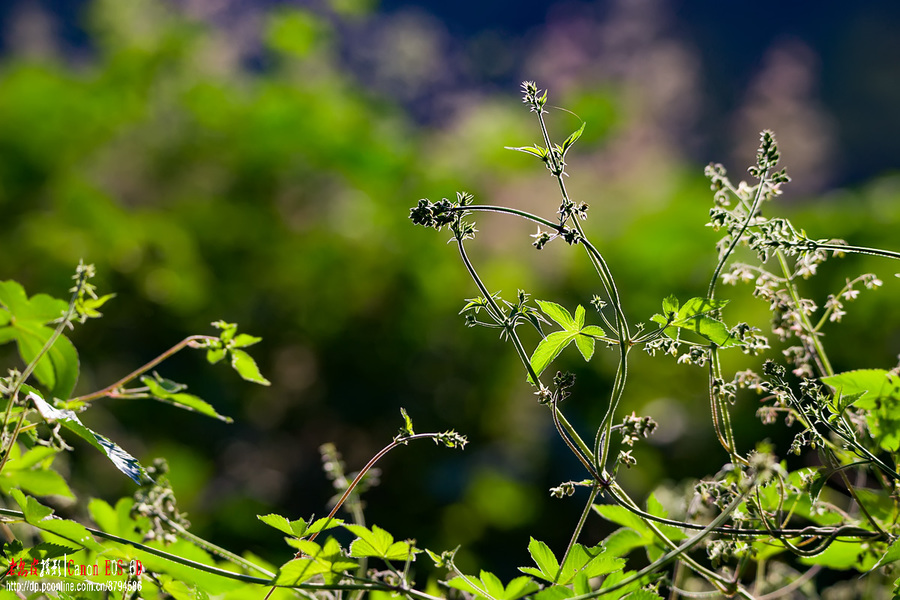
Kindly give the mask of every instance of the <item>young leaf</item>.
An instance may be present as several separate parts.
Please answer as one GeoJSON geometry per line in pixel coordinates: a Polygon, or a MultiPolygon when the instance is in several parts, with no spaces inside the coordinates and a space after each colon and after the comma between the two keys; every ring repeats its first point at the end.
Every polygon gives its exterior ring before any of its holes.
{"type": "Polygon", "coordinates": [[[563,307],[556,303],[547,301],[537,300],[536,302],[544,313],[568,331],[576,331],[581,328],[575,322],[571,314],[563,307]]]}
{"type": "Polygon", "coordinates": [[[663,313],[663,317],[667,319],[671,318],[673,320],[677,317],[679,306],[679,302],[676,296],[670,295],[664,299],[662,303],[663,313]]]}
{"type": "MultiPolygon", "coordinates": [[[[286,518],[280,515],[272,513],[267,515],[257,515],[257,518],[264,523],[280,531],[289,535],[296,535],[290,521],[286,518]]],[[[301,531],[297,537],[303,536],[303,531],[301,531]]],[[[305,521],[303,524],[303,530],[305,530],[305,521]]]]}
{"type": "Polygon", "coordinates": [[[584,325],[585,315],[585,310],[583,306],[579,304],[576,308],[575,316],[574,319],[576,327],[579,330],[583,329],[584,325]]]}
{"type": "Polygon", "coordinates": [[[232,366],[240,375],[243,379],[266,386],[270,385],[270,382],[262,376],[255,362],[251,356],[242,350],[236,349],[231,349],[231,362],[232,366]]]}
{"type": "Polygon", "coordinates": [[[350,545],[350,557],[376,557],[388,560],[405,560],[413,554],[420,552],[405,542],[394,542],[391,534],[377,526],[373,525],[371,530],[359,525],[344,524],[343,526],[359,537],[350,545]]]}
{"type": "Polygon", "coordinates": [[[231,347],[236,348],[248,347],[262,341],[262,337],[253,336],[246,334],[238,334],[232,341],[231,347]]]}
{"type": "Polygon", "coordinates": [[[562,150],[563,156],[567,151],[581,136],[587,124],[583,122],[579,129],[574,132],[569,136],[565,140],[562,145],[562,150]]]}
{"type": "Polygon", "coordinates": [[[541,341],[536,348],[530,360],[532,368],[539,377],[546,368],[562,351],[575,337],[579,336],[578,332],[568,331],[559,331],[550,334],[541,341]]]}
{"type": "Polygon", "coordinates": [[[535,146],[526,146],[524,147],[505,147],[505,149],[513,150],[528,153],[543,159],[547,158],[548,152],[546,148],[535,146]]]}
{"type": "Polygon", "coordinates": [[[406,410],[401,407],[400,410],[403,420],[403,424],[400,429],[397,435],[394,439],[404,439],[415,435],[413,427],[413,423],[406,410]]]}
{"type": "Polygon", "coordinates": [[[55,422],[79,436],[106,455],[118,469],[140,486],[148,478],[145,469],[140,465],[139,461],[106,437],[91,430],[82,424],[80,420],[73,411],[57,409],[51,406],[36,394],[32,392],[27,396],[35,405],[38,411],[45,420],[51,423],[55,422]]]}

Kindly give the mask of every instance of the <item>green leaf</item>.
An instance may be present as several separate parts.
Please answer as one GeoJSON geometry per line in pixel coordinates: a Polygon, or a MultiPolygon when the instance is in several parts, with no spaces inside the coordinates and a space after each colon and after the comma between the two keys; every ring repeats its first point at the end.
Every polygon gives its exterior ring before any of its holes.
{"type": "Polygon", "coordinates": [[[878,369],[860,369],[830,376],[822,377],[822,381],[843,395],[851,395],[860,394],[865,396],[865,400],[857,399],[855,403],[857,407],[867,410],[875,409],[877,399],[892,397],[892,398],[900,398],[900,379],[891,375],[889,371],[878,369]]]}
{"type": "Polygon", "coordinates": [[[638,533],[644,539],[650,541],[654,540],[654,535],[652,531],[641,518],[625,508],[618,505],[602,505],[594,504],[593,509],[604,518],[617,524],[631,529],[638,533]]]}
{"type": "MultiPolygon", "coordinates": [[[[726,305],[728,301],[716,299],[712,300],[696,297],[688,300],[677,312],[677,318],[671,322],[672,326],[695,332],[720,347],[724,348],[742,345],[739,341],[730,333],[724,323],[709,316],[708,313],[717,310],[726,305]]],[[[671,296],[664,301],[664,309],[672,304],[671,296]]],[[[654,315],[651,319],[659,323],[658,315],[654,315]]]]}
{"type": "Polygon", "coordinates": [[[401,433],[403,437],[409,437],[414,435],[413,423],[406,410],[401,407],[400,409],[401,415],[403,419],[403,425],[401,428],[401,433]]]}
{"type": "MultiPolygon", "coordinates": [[[[647,500],[647,512],[652,515],[657,517],[664,518],[668,518],[668,513],[652,492],[647,500]]],[[[675,541],[679,541],[686,538],[684,531],[673,526],[660,523],[657,523],[657,527],[670,539],[675,541]]]]}
{"type": "Polygon", "coordinates": [[[532,537],[528,546],[529,552],[538,569],[530,567],[520,567],[519,570],[524,573],[533,575],[551,582],[555,580],[559,570],[559,565],[558,561],[553,553],[545,543],[539,541],[532,537]]]}
{"type": "Polygon", "coordinates": [[[25,495],[21,490],[13,489],[9,494],[14,498],[21,508],[27,523],[49,534],[49,541],[54,542],[54,536],[62,538],[79,546],[98,552],[103,552],[103,546],[95,541],[88,531],[78,523],[53,516],[53,510],[39,503],[35,498],[25,495]]]}
{"type": "Polygon", "coordinates": [[[556,585],[557,586],[550,586],[543,589],[534,596],[534,600],[564,600],[573,597],[575,594],[574,590],[568,587],[556,585]]]}
{"type": "Polygon", "coordinates": [[[226,355],[226,350],[223,348],[210,348],[207,352],[206,358],[210,364],[215,364],[221,361],[226,355]]]}
{"type": "MultiPolygon", "coordinates": [[[[59,335],[49,350],[39,360],[34,370],[34,375],[50,392],[53,397],[64,399],[69,398],[77,381],[79,369],[79,361],[76,349],[65,336],[59,335]]],[[[17,331],[16,338],[19,352],[23,360],[29,364],[35,359],[54,333],[53,329],[40,325],[35,321],[24,321],[17,318],[14,327],[17,331]]]]}
{"type": "Polygon", "coordinates": [[[45,420],[51,423],[56,422],[85,440],[108,457],[118,469],[139,485],[148,478],[145,470],[136,459],[108,438],[85,427],[73,411],[54,408],[36,394],[32,392],[27,396],[35,405],[38,411],[45,420]]]}
{"type": "Polygon", "coordinates": [[[532,146],[526,146],[524,147],[505,147],[505,149],[513,150],[528,153],[543,159],[547,157],[548,153],[547,149],[542,147],[532,146]]]}
{"type": "Polygon", "coordinates": [[[238,334],[232,342],[231,347],[236,348],[248,347],[262,341],[262,337],[253,336],[246,334],[238,334]]]}
{"type": "Polygon", "coordinates": [[[303,530],[298,534],[295,533],[290,521],[286,518],[280,515],[272,513],[267,515],[257,515],[257,518],[264,523],[280,531],[289,535],[295,535],[298,537],[302,536],[305,529],[305,522],[303,522],[303,530]]]}
{"type": "Polygon", "coordinates": [[[900,389],[900,379],[887,371],[879,369],[865,369],[847,372],[827,377],[822,377],[822,381],[832,387],[840,397],[834,404],[835,409],[851,404],[865,411],[866,419],[870,434],[885,451],[894,452],[900,450],[900,389]]]}
{"type": "Polygon", "coordinates": [[[85,296],[75,302],[75,308],[78,314],[84,317],[91,318],[98,318],[103,316],[98,309],[115,296],[115,294],[108,294],[97,298],[93,298],[89,296],[85,296]]]}
{"type": "Polygon", "coordinates": [[[624,557],[634,549],[640,547],[647,545],[649,541],[632,528],[624,527],[615,531],[604,539],[603,544],[606,554],[613,557],[624,557]]]}
{"type": "Polygon", "coordinates": [[[878,561],[870,570],[870,572],[880,567],[896,561],[900,559],[900,539],[895,539],[878,561]]]}
{"type": "Polygon", "coordinates": [[[58,472],[49,469],[39,470],[26,469],[21,471],[7,467],[0,476],[0,490],[8,494],[11,489],[18,488],[37,496],[57,495],[73,499],[75,498],[66,481],[58,472]]]}
{"type": "Polygon", "coordinates": [[[580,333],[589,336],[601,337],[605,336],[605,331],[601,327],[594,325],[587,325],[580,329],[580,333]]]}
{"type": "Polygon", "coordinates": [[[655,592],[646,589],[642,589],[633,592],[622,598],[625,600],[662,600],[662,597],[655,592]]]}
{"type": "Polygon", "coordinates": [[[568,331],[577,331],[580,327],[575,321],[567,309],[556,303],[548,301],[536,300],[536,302],[544,313],[568,331]]]}
{"type": "Polygon", "coordinates": [[[583,306],[579,304],[576,308],[575,316],[574,319],[576,327],[579,330],[583,329],[584,325],[585,315],[585,310],[583,306]]]}
{"type": "Polygon", "coordinates": [[[580,334],[575,337],[576,345],[583,357],[585,361],[590,361],[595,349],[595,342],[594,338],[580,334]]]}
{"type": "Polygon", "coordinates": [[[532,368],[539,377],[546,368],[562,351],[569,343],[579,335],[577,332],[567,331],[559,331],[550,334],[541,341],[536,348],[530,360],[532,368]]]}
{"type": "Polygon", "coordinates": [[[153,377],[143,376],[140,379],[143,384],[148,387],[149,393],[152,397],[158,400],[192,412],[195,412],[218,419],[227,423],[233,422],[232,418],[219,414],[209,403],[194,395],[177,391],[185,388],[186,386],[163,378],[153,372],[153,377]]]}
{"type": "Polygon", "coordinates": [[[538,591],[539,587],[533,580],[526,576],[517,577],[504,587],[500,579],[492,573],[482,570],[479,579],[469,576],[458,576],[447,582],[448,586],[468,592],[489,600],[515,600],[531,593],[538,591]]]}
{"type": "Polygon", "coordinates": [[[662,303],[663,313],[663,317],[667,319],[671,318],[673,321],[677,316],[680,304],[676,296],[670,295],[664,299],[662,303]]]}
{"type": "Polygon", "coordinates": [[[557,584],[564,585],[572,583],[576,576],[583,574],[588,578],[592,578],[618,571],[624,567],[626,561],[604,553],[604,547],[600,545],[589,549],[577,543],[572,546],[564,565],[562,565],[560,574],[557,580],[557,584]]]}
{"type": "Polygon", "coordinates": [[[574,132],[569,136],[564,141],[562,145],[562,150],[563,156],[567,151],[581,136],[587,124],[583,122],[579,129],[574,132]]]}
{"type": "Polygon", "coordinates": [[[289,539],[290,545],[298,549],[305,556],[291,561],[281,568],[277,581],[282,582],[282,576],[286,579],[296,579],[298,583],[314,575],[324,574],[327,583],[335,583],[340,577],[341,573],[358,567],[358,563],[345,557],[340,546],[334,538],[329,537],[323,546],[311,541],[293,538],[289,539]]]}
{"type": "Polygon", "coordinates": [[[513,579],[506,586],[503,596],[503,600],[515,600],[538,591],[539,587],[537,583],[527,576],[521,576],[513,579]]]}
{"type": "Polygon", "coordinates": [[[257,365],[252,357],[244,351],[237,349],[231,349],[231,362],[232,366],[239,374],[245,380],[267,386],[271,383],[261,375],[257,365]]]}
{"type": "Polygon", "coordinates": [[[230,342],[235,336],[237,329],[237,324],[233,323],[228,323],[222,320],[220,320],[212,323],[212,326],[221,330],[220,339],[224,342],[230,342]]]}
{"type": "MultiPolygon", "coordinates": [[[[29,364],[35,359],[54,333],[54,327],[45,326],[53,323],[63,316],[68,307],[67,303],[44,294],[38,294],[29,299],[21,285],[14,281],[2,281],[0,285],[0,307],[4,308],[0,331],[0,343],[16,340],[20,355],[25,363],[29,364]]],[[[69,397],[77,381],[79,365],[77,352],[69,340],[64,336],[59,336],[54,344],[35,366],[34,375],[42,385],[46,386],[53,396],[64,399],[69,397]]]]}
{"type": "Polygon", "coordinates": [[[406,560],[419,551],[410,546],[408,542],[394,542],[391,534],[377,526],[373,525],[371,530],[359,525],[344,524],[345,528],[359,537],[350,545],[350,557],[376,557],[388,560],[406,560]]]}

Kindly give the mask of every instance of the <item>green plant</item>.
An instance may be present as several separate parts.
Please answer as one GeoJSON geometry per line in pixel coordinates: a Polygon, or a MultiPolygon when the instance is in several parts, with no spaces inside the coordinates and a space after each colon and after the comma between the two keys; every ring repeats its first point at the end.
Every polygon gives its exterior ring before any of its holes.
{"type": "Polygon", "coordinates": [[[850,245],[841,240],[813,239],[786,219],[766,216],[762,209],[790,181],[785,169],[776,170],[780,157],[773,133],[763,131],[755,165],[748,170],[756,183],[732,184],[721,165],[707,167],[715,200],[708,225],[723,233],[706,293],[681,302],[674,296],[663,298],[661,312],[650,317],[655,329],[631,325],[609,264],[583,228],[589,205],[571,198],[566,188],[566,155],[585,129],[583,124],[560,144],[553,142],[545,122],[547,93],[530,81],[523,84],[524,102],[536,116],[544,143],[511,149],[539,157],[557,183],[562,201],[551,219],[509,207],[476,204],[471,194],[458,193],[455,200],[420,200],[409,216],[416,224],[450,231],[464,265],[481,294],[463,307],[468,325],[497,328],[513,346],[541,403],[546,405],[557,432],[584,467],[587,480],[566,482],[550,491],[557,497],[573,495],[577,486],[589,488],[585,509],[560,560],[534,540],[529,548],[542,568],[522,570],[546,581],[538,598],[622,597],[626,591],[644,586],[631,597],[654,598],[666,588],[671,597],[709,592],[748,597],[776,597],[791,592],[815,595],[814,577],[824,569],[856,569],[867,576],[847,585],[870,590],[885,589],[890,568],[878,570],[900,557],[897,459],[896,409],[899,367],[834,373],[825,348],[822,329],[843,317],[846,302],[854,300],[861,289],[875,289],[883,283],[873,274],[860,275],[820,304],[802,296],[803,284],[827,258],[859,253],[898,260],[899,252],[850,245]],[[714,476],[702,480],[686,495],[680,517],[673,519],[652,495],[643,509],[617,482],[618,469],[636,464],[631,447],[656,427],[651,417],[617,416],[629,376],[629,357],[635,349],[668,355],[708,370],[708,394],[713,427],[728,460],[714,476]],[[586,325],[586,311],[580,304],[573,313],[556,303],[538,299],[533,306],[522,290],[513,302],[504,299],[482,280],[468,255],[465,244],[477,233],[471,215],[482,212],[502,213],[538,224],[533,245],[539,250],[556,239],[584,249],[604,292],[591,300],[601,325],[586,325]],[[541,380],[547,367],[573,342],[587,362],[598,340],[619,357],[606,411],[589,444],[563,414],[560,404],[574,392],[575,375],[561,372],[541,380]],[[811,452],[816,467],[796,467],[796,462],[776,459],[776,444],[761,440],[750,452],[738,448],[730,408],[744,388],[766,396],[758,416],[768,424],[783,415],[787,424],[800,429],[786,450],[795,455],[811,452]],[[747,323],[725,324],[727,300],[716,297],[721,284],[754,283],[753,295],[770,305],[774,349],[760,327],[747,323]],[[577,544],[586,520],[593,511],[622,527],[589,549],[577,544]],[[759,367],[729,375],[723,361],[736,350],[759,357],[759,367]],[[531,353],[517,328],[527,323],[535,328],[540,339],[531,353]],[[646,566],[635,568],[625,559],[640,546],[646,549],[646,566]],[[552,321],[562,329],[548,333],[543,330],[552,321]],[[590,567],[602,559],[604,568],[590,567]]]}
{"type": "Polygon", "coordinates": [[[24,366],[0,380],[4,408],[0,488],[19,508],[0,508],[0,516],[16,528],[3,545],[3,593],[55,593],[60,597],[238,598],[255,597],[375,598],[402,597],[426,600],[461,595],[485,600],[623,598],[636,600],[713,593],[750,598],[774,598],[792,593],[816,597],[816,574],[854,569],[866,576],[843,584],[869,596],[887,590],[891,566],[899,557],[896,455],[900,449],[895,403],[900,399],[899,368],[833,372],[821,331],[841,318],[861,288],[879,288],[881,281],[870,273],[853,278],[819,307],[801,294],[804,283],[828,257],[860,253],[897,260],[900,253],[811,238],[785,219],[765,217],[761,209],[788,181],[772,133],[764,132],[751,174],[757,182],[732,184],[721,165],[707,168],[715,199],[709,225],[723,233],[706,293],[681,301],[673,295],[663,298],[652,329],[629,320],[610,265],[583,225],[590,207],[568,195],[565,158],[586,127],[582,125],[560,144],[553,143],[544,118],[548,94],[527,81],[524,101],[537,118],[544,144],[513,148],[541,159],[559,186],[561,201],[555,215],[547,218],[514,208],[477,204],[467,192],[435,202],[423,198],[409,213],[415,223],[440,230],[446,227],[479,294],[463,305],[467,325],[496,328],[520,358],[527,378],[562,440],[584,468],[585,479],[562,482],[549,492],[562,499],[584,487],[588,501],[562,553],[533,537],[526,548],[534,564],[506,583],[486,569],[468,575],[456,564],[456,551],[423,549],[367,522],[359,496],[373,482],[374,465],[391,450],[423,438],[450,448],[462,448],[468,440],[454,431],[418,434],[404,409],[400,432],[358,472],[350,475],[334,446],[321,448],[325,471],[338,493],[327,516],[292,519],[276,514],[258,515],[259,521],[283,534],[293,556],[278,567],[250,554],[240,556],[191,533],[170,486],[164,459],[146,467],[111,439],[88,428],[79,417],[101,398],[154,399],[228,422],[213,406],[153,371],[165,359],[185,348],[203,349],[210,364],[227,359],[243,379],[268,385],[245,348],[261,341],[220,320],[218,336],[192,335],[120,380],[93,393],[72,397],[80,369],[77,353],[65,330],[96,316],[112,295],[99,296],[90,282],[94,268],[80,263],[68,303],[40,294],[30,298],[16,281],[0,282],[0,342],[15,342],[24,366]],[[634,349],[706,369],[713,428],[727,460],[719,471],[690,487],[681,508],[661,501],[671,490],[637,503],[618,481],[620,469],[635,465],[632,447],[657,429],[653,416],[621,415],[634,349]],[[584,249],[602,288],[590,301],[593,316],[580,303],[571,311],[555,301],[531,299],[524,290],[508,301],[483,282],[465,247],[477,234],[472,214],[497,212],[537,223],[533,246],[539,250],[559,239],[584,249]],[[65,431],[84,439],[136,483],[135,494],[112,504],[94,498],[83,505],[96,527],[59,517],[37,497],[75,497],[58,466],[60,453],[71,449],[65,431]],[[573,343],[586,362],[595,358],[598,344],[618,357],[605,414],[587,442],[560,406],[578,390],[572,373],[546,371],[573,343]],[[751,451],[741,450],[731,420],[733,402],[754,392],[765,397],[758,416],[768,424],[780,418],[799,430],[789,444],[761,441],[751,451]],[[721,285],[747,282],[772,311],[771,339],[750,323],[725,324],[728,302],[718,296],[721,285]],[[602,540],[582,540],[586,522],[595,513],[617,528],[602,540]],[[728,376],[727,360],[739,350],[760,365],[728,376]],[[775,457],[776,450],[819,460],[813,468],[775,457]],[[532,351],[520,325],[537,331],[532,351]],[[336,516],[343,507],[351,517],[348,523],[336,516]],[[40,588],[47,581],[64,585],[40,588]]]}

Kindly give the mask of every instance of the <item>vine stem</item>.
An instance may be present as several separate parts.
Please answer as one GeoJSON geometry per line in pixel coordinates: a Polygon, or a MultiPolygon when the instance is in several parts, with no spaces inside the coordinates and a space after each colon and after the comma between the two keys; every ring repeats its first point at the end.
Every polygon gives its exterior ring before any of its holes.
{"type": "Polygon", "coordinates": [[[782,271],[785,276],[785,284],[797,311],[799,317],[804,328],[807,332],[818,367],[821,373],[826,376],[835,375],[832,366],[819,339],[820,335],[814,328],[808,316],[804,310],[798,293],[796,287],[793,283],[790,268],[784,255],[779,249],[775,253],[782,271]]]}
{"type": "MultiPolygon", "coordinates": [[[[366,474],[382,457],[395,448],[401,445],[405,445],[410,441],[418,439],[432,439],[436,438],[441,434],[433,433],[423,433],[421,434],[415,434],[394,440],[382,449],[370,459],[353,480],[327,516],[325,524],[320,530],[313,533],[308,540],[311,542],[315,540],[320,532],[328,528],[328,524],[332,521],[335,515],[366,474]]],[[[274,591],[278,586],[273,585],[264,598],[268,600],[274,591]]],[[[304,552],[299,551],[295,554],[295,558],[299,558],[304,552]]],[[[341,588],[344,589],[368,589],[366,588],[341,588]]],[[[408,593],[413,590],[403,590],[408,593]]]]}
{"type": "Polygon", "coordinates": [[[71,399],[70,402],[88,402],[105,396],[114,397],[118,395],[118,390],[129,382],[142,375],[173,355],[186,347],[197,348],[203,348],[203,342],[214,341],[220,339],[216,337],[205,335],[194,335],[186,338],[170,348],[155,358],[114,383],[98,391],[71,399]]]}

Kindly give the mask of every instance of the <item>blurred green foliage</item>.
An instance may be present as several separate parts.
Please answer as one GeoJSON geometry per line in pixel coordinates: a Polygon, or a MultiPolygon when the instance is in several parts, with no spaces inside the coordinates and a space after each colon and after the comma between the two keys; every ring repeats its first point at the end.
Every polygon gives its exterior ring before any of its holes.
{"type": "MultiPolygon", "coordinates": [[[[228,426],[156,404],[111,400],[92,427],[114,434],[146,464],[164,454],[171,465],[170,480],[198,533],[234,549],[282,559],[278,536],[256,522],[255,514],[322,515],[331,492],[319,465],[318,445],[334,441],[353,471],[393,436],[398,406],[406,406],[421,429],[457,429],[473,442],[463,454],[428,448],[397,452],[382,464],[383,484],[366,495],[368,520],[437,550],[467,543],[464,552],[499,557],[499,548],[524,548],[527,533],[560,548],[580,510],[579,502],[552,500],[546,489],[581,474],[525,383],[517,357],[485,330],[465,330],[457,311],[474,292],[451,246],[408,223],[408,209],[420,197],[466,191],[552,216],[557,204],[552,181],[525,156],[502,150],[537,138],[513,93],[474,104],[441,130],[416,125],[388,98],[374,96],[342,68],[336,41],[343,18],[361,18],[358,3],[343,2],[331,13],[284,10],[267,19],[263,68],[243,66],[217,31],[164,11],[158,2],[97,0],[89,17],[97,55],[87,64],[7,57],[0,67],[0,189],[2,277],[58,296],[79,258],[97,265],[99,290],[117,292],[102,321],[74,333],[84,371],[76,393],[94,392],[213,320],[235,321],[264,339],[254,352],[272,388],[250,389],[209,368],[201,356],[178,356],[162,374],[183,382],[236,422],[228,426]]],[[[669,293],[685,299],[703,291],[714,263],[713,234],[702,229],[712,199],[700,165],[681,163],[677,147],[649,148],[646,156],[620,156],[617,170],[600,167],[633,124],[620,107],[623,95],[610,86],[586,83],[558,99],[589,123],[571,159],[572,196],[592,204],[592,230],[617,277],[630,317],[647,321],[669,293]]],[[[640,466],[620,475],[625,485],[647,493],[662,482],[702,476],[719,462],[705,398],[705,370],[655,363],[653,372],[633,378],[623,411],[649,412],[661,425],[654,444],[636,450],[640,466]]],[[[511,297],[517,288],[572,306],[590,301],[590,265],[580,254],[553,247],[535,253],[526,226],[486,217],[472,251],[488,284],[511,297]]],[[[896,247],[900,180],[889,178],[812,203],[794,199],[795,220],[814,237],[833,236],[873,246],[896,247]]],[[[863,364],[890,368],[896,359],[900,315],[889,309],[887,292],[862,299],[835,337],[880,319],[865,347],[836,343],[837,371],[863,364]]],[[[602,358],[588,369],[573,350],[565,360],[594,401],[568,407],[574,424],[600,422],[615,365],[602,358]]],[[[108,464],[77,452],[70,457],[79,495],[114,499],[132,491],[108,464]]],[[[890,286],[897,282],[882,264],[855,257],[847,270],[830,261],[819,297],[839,289],[848,273],[872,270],[890,286]]],[[[738,405],[739,443],[767,436],[750,400],[738,405]]],[[[507,555],[508,564],[484,565],[508,575],[524,559],[507,555]]],[[[563,130],[574,130],[579,122],[569,114],[553,113],[563,130]]],[[[766,305],[743,300],[735,309],[759,315],[766,305]]],[[[747,140],[748,163],[756,140],[747,140]]],[[[636,356],[634,372],[647,366],[636,356]]]]}

